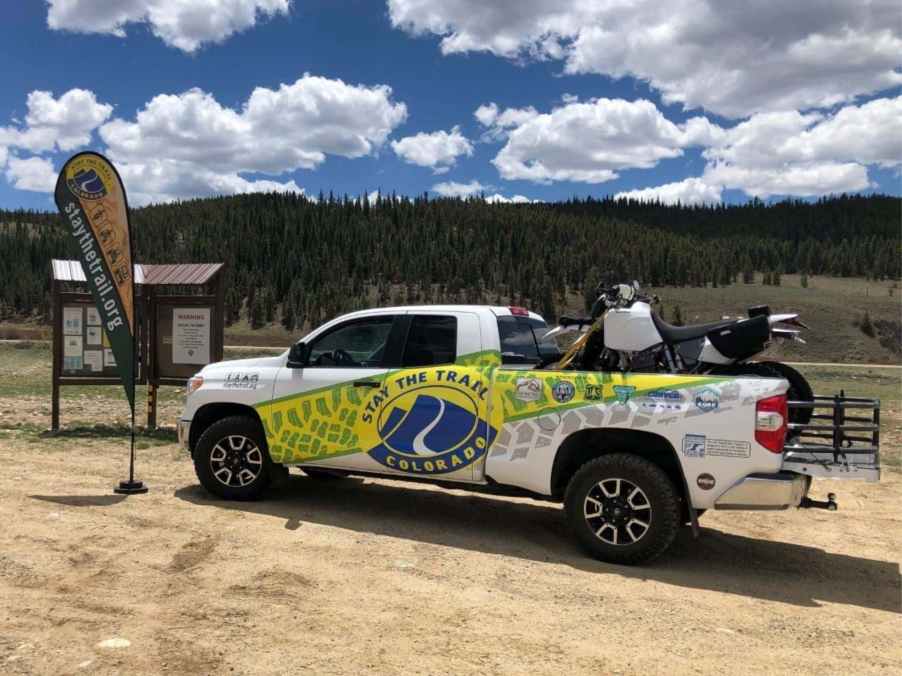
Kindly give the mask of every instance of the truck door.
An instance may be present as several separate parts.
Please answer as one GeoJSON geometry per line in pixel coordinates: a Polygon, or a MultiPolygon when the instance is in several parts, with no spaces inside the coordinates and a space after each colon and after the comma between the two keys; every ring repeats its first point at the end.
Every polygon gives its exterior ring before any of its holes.
{"type": "Polygon", "coordinates": [[[348,320],[315,337],[308,346],[306,364],[301,368],[284,367],[277,376],[272,400],[260,413],[266,424],[267,439],[273,461],[289,464],[315,464],[329,467],[372,470],[377,468],[366,453],[380,442],[375,424],[385,399],[385,378],[390,369],[398,369],[403,339],[399,333],[404,327],[404,315],[376,314],[367,317],[348,320]]]}
{"type": "Polygon", "coordinates": [[[477,314],[462,312],[443,312],[438,311],[418,311],[407,316],[408,325],[400,369],[386,377],[387,398],[378,417],[377,432],[381,442],[369,453],[374,460],[393,472],[459,481],[478,481],[483,478],[485,454],[496,432],[488,425],[490,369],[466,365],[468,353],[477,352],[480,345],[480,326],[477,314]]]}

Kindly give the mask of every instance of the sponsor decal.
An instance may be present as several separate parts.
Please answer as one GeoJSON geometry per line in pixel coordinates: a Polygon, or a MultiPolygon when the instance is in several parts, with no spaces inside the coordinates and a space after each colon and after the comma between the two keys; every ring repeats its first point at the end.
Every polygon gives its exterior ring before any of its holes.
{"type": "Polygon", "coordinates": [[[690,434],[684,435],[683,444],[683,454],[687,457],[704,457],[706,452],[706,435],[690,434]]]}
{"type": "Polygon", "coordinates": [[[540,399],[542,395],[542,390],[543,384],[539,379],[532,377],[528,378],[517,378],[515,385],[515,395],[516,399],[527,402],[536,401],[540,399]]]}
{"type": "Polygon", "coordinates": [[[613,390],[616,398],[616,402],[620,404],[625,404],[629,402],[636,389],[634,386],[614,385],[613,390]]]}
{"type": "Polygon", "coordinates": [[[587,400],[603,400],[603,385],[598,385],[588,384],[585,386],[584,397],[587,400]]]}
{"type": "Polygon", "coordinates": [[[703,388],[696,393],[695,398],[695,405],[700,411],[707,412],[717,410],[719,407],[720,396],[718,392],[711,388],[703,388]]]}
{"type": "Polygon", "coordinates": [[[716,456],[734,458],[749,458],[751,454],[751,446],[749,442],[732,440],[718,439],[707,439],[706,451],[709,456],[716,456]]]}
{"type": "Polygon", "coordinates": [[[573,384],[567,381],[561,380],[555,383],[552,388],[552,397],[560,404],[566,403],[573,399],[575,392],[575,388],[573,384]]]}
{"type": "Polygon", "coordinates": [[[494,428],[479,413],[486,410],[488,387],[468,373],[460,373],[452,369],[432,369],[388,379],[365,408],[362,421],[375,427],[376,434],[381,443],[367,452],[372,458],[389,468],[409,473],[440,474],[460,470],[482,458],[496,435],[494,428]]]}
{"type": "Polygon", "coordinates": [[[716,480],[711,474],[707,473],[702,474],[698,475],[696,482],[699,488],[703,490],[711,490],[716,484],[716,480]]]}
{"type": "Polygon", "coordinates": [[[686,434],[683,441],[683,454],[687,457],[698,457],[713,456],[733,458],[749,458],[751,454],[750,442],[742,441],[708,438],[704,435],[686,434]]]}
{"type": "Polygon", "coordinates": [[[639,402],[640,406],[645,408],[669,410],[681,410],[684,401],[684,397],[682,393],[676,390],[656,390],[645,394],[639,402]]]}
{"type": "Polygon", "coordinates": [[[231,372],[227,374],[223,383],[223,388],[228,389],[235,389],[256,390],[259,383],[259,373],[253,373],[231,372]]]}

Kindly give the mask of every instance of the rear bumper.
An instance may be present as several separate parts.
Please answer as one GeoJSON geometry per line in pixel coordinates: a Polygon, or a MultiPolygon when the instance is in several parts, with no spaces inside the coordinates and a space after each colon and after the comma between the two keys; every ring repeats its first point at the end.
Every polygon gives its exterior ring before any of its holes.
{"type": "Polygon", "coordinates": [[[788,472],[782,472],[775,474],[753,474],[746,477],[722,494],[715,502],[715,509],[758,510],[778,510],[799,506],[806,495],[810,486],[811,478],[804,475],[788,472]]]}
{"type": "Polygon", "coordinates": [[[187,449],[189,448],[190,431],[191,420],[182,420],[180,419],[177,424],[177,431],[178,443],[183,447],[187,449]]]}

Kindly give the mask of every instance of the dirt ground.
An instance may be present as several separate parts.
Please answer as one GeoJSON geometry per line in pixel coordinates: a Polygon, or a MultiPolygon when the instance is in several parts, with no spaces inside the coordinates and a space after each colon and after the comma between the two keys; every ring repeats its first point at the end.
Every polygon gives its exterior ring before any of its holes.
{"type": "MultiPolygon", "coordinates": [[[[699,541],[687,529],[670,552],[651,566],[632,568],[602,564],[585,557],[567,534],[559,507],[529,500],[497,498],[382,480],[315,481],[296,473],[259,503],[229,503],[212,499],[197,485],[192,466],[169,430],[141,439],[138,470],[152,490],[147,495],[122,498],[109,490],[126,472],[127,437],[122,426],[86,427],[73,421],[93,405],[90,399],[66,400],[63,433],[46,435],[46,397],[0,398],[0,674],[148,673],[205,674],[509,673],[556,674],[822,673],[889,674],[902,672],[900,563],[902,536],[902,476],[895,462],[880,484],[816,482],[814,495],[837,492],[841,511],[795,510],[776,513],[706,513],[699,541]]],[[[898,419],[883,448],[899,454],[898,419]]],[[[179,402],[168,401],[160,419],[173,421],[179,402]]]]}

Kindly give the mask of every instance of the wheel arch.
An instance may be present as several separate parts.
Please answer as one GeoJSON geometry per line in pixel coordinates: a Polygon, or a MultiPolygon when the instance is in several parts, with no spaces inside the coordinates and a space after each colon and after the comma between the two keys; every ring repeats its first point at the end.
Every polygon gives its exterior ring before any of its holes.
{"type": "Polygon", "coordinates": [[[568,436],[560,445],[554,459],[551,475],[551,494],[556,499],[562,499],[569,480],[583,464],[598,457],[615,453],[629,453],[646,459],[661,467],[673,483],[680,498],[685,502],[688,494],[688,489],[680,462],[675,449],[667,439],[659,434],[640,430],[616,428],[591,428],[577,431],[568,436]]]}
{"type": "Polygon", "coordinates": [[[195,412],[190,428],[189,441],[189,451],[193,454],[197,442],[206,430],[214,423],[227,417],[238,416],[248,417],[256,421],[260,428],[264,442],[266,443],[265,429],[258,413],[253,407],[246,405],[230,402],[215,402],[204,405],[195,412]]]}

